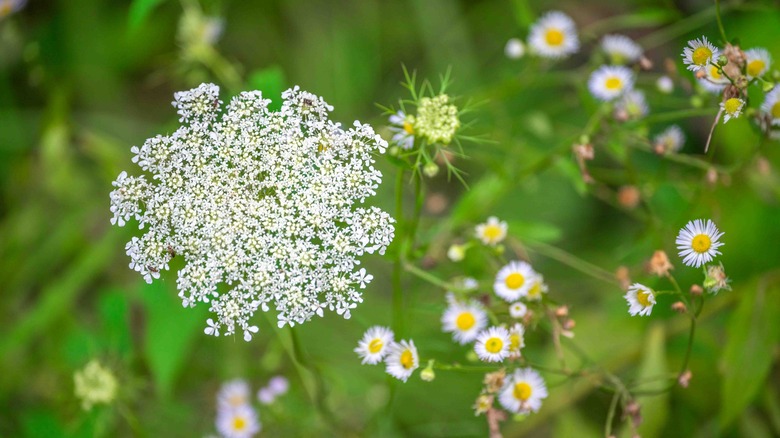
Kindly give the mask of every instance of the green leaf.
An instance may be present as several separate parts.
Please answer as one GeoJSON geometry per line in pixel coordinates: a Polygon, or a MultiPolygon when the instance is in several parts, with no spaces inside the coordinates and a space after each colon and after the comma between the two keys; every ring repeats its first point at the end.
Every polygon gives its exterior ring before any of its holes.
{"type": "Polygon", "coordinates": [[[128,16],[128,22],[130,30],[137,30],[143,22],[159,4],[160,4],[165,0],[134,0],[130,6],[128,16]]]}
{"type": "Polygon", "coordinates": [[[542,242],[553,242],[559,240],[562,235],[562,231],[557,227],[549,223],[539,222],[510,221],[508,223],[509,233],[521,239],[529,239],[542,242]]]}
{"type": "Polygon", "coordinates": [[[772,353],[780,338],[780,284],[775,277],[766,277],[761,281],[739,292],[735,291],[729,293],[741,293],[740,303],[727,327],[727,339],[723,354],[723,373],[720,424],[723,429],[730,426],[743,412],[756,397],[764,385],[772,363],[772,353]]]}
{"type": "Polygon", "coordinates": [[[261,70],[255,70],[249,75],[248,84],[251,89],[262,91],[263,98],[272,99],[272,104],[268,107],[273,110],[278,110],[281,106],[281,94],[286,88],[284,74],[283,70],[276,64],[261,70]]]}
{"type": "Polygon", "coordinates": [[[132,350],[131,340],[131,336],[129,328],[129,314],[130,310],[127,298],[121,290],[110,290],[102,292],[100,299],[99,305],[103,331],[102,336],[104,345],[111,351],[117,352],[122,356],[130,354],[132,350]]]}
{"type": "Polygon", "coordinates": [[[669,386],[668,380],[656,379],[661,375],[667,375],[668,371],[666,363],[665,334],[664,326],[659,323],[651,326],[644,342],[644,355],[638,377],[642,381],[649,382],[639,388],[644,391],[658,391],[662,394],[643,397],[639,399],[643,420],[638,430],[640,435],[646,438],[659,437],[669,416],[669,392],[660,392],[669,386]]]}
{"type": "Polygon", "coordinates": [[[594,423],[590,422],[575,409],[567,409],[555,416],[555,424],[552,436],[561,437],[595,438],[599,438],[603,436],[603,432],[594,423]]]}
{"type": "Polygon", "coordinates": [[[499,198],[503,195],[507,185],[500,177],[494,174],[487,174],[474,185],[461,198],[453,209],[451,216],[452,223],[456,226],[463,223],[468,222],[482,221],[486,218],[485,211],[485,205],[492,205],[499,198]]]}

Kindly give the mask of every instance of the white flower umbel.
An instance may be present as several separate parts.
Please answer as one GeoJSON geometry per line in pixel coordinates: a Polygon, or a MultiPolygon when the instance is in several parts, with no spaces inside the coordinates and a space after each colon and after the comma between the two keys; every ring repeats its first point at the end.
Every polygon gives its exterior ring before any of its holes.
{"type": "Polygon", "coordinates": [[[717,249],[723,245],[718,239],[725,233],[720,232],[711,220],[707,220],[697,219],[688,223],[685,227],[681,229],[676,239],[676,244],[684,264],[697,268],[713,260],[715,256],[722,254],[717,249]]]}
{"type": "Polygon", "coordinates": [[[216,421],[216,428],[219,434],[225,438],[249,438],[261,431],[261,425],[257,413],[248,405],[244,405],[230,409],[219,409],[216,421]]]}
{"type": "Polygon", "coordinates": [[[701,70],[717,59],[720,54],[719,48],[717,48],[708,41],[706,37],[701,37],[703,38],[688,41],[688,47],[685,47],[682,54],[683,60],[688,70],[695,71],[701,70]]]}
{"type": "Polygon", "coordinates": [[[526,305],[522,302],[518,301],[509,305],[509,313],[512,318],[519,319],[524,318],[528,310],[526,305]]]}
{"type": "Polygon", "coordinates": [[[509,328],[509,358],[517,358],[521,356],[521,349],[525,346],[524,339],[524,327],[521,323],[516,323],[509,328]]]}
{"type": "Polygon", "coordinates": [[[523,57],[525,53],[525,45],[520,39],[516,38],[512,38],[507,41],[504,50],[505,55],[507,58],[515,60],[523,57]]]}
{"type": "Polygon", "coordinates": [[[749,79],[763,76],[768,71],[771,66],[771,57],[768,51],[763,48],[754,48],[745,51],[746,63],[746,72],[749,79]]]}
{"type": "Polygon", "coordinates": [[[541,408],[542,400],[548,396],[548,392],[544,381],[538,372],[530,368],[515,369],[515,372],[507,377],[499,396],[499,401],[504,408],[513,413],[525,413],[536,412],[541,408]]]}
{"type": "Polygon", "coordinates": [[[559,11],[550,11],[541,17],[531,28],[528,39],[528,43],[532,51],[542,57],[555,59],[566,57],[577,52],[580,46],[575,23],[569,16],[559,11]]]}
{"type": "Polygon", "coordinates": [[[89,411],[95,404],[109,404],[114,401],[118,392],[119,386],[117,379],[110,369],[105,367],[97,360],[93,359],[82,369],[74,372],[74,390],[75,396],[79,399],[84,410],[89,411]]]}
{"type": "Polygon", "coordinates": [[[671,77],[665,75],[658,78],[656,82],[656,87],[658,91],[665,94],[669,94],[673,91],[674,87],[674,83],[671,77]]]}
{"type": "Polygon", "coordinates": [[[632,89],[635,81],[635,76],[632,70],[623,66],[610,66],[604,65],[593,72],[590,76],[588,83],[589,90],[593,96],[602,101],[610,101],[619,97],[624,93],[632,89]]]}
{"type": "Polygon", "coordinates": [[[480,359],[489,362],[498,362],[502,361],[509,355],[510,339],[509,333],[507,329],[503,327],[491,327],[479,333],[477,337],[474,349],[480,359]]]}
{"type": "Polygon", "coordinates": [[[456,132],[461,125],[459,118],[459,112],[457,106],[451,103],[449,95],[441,94],[434,97],[422,97],[419,101],[417,110],[417,114],[414,120],[414,129],[418,134],[426,139],[430,143],[438,143],[446,145],[452,142],[455,137],[456,132]]]}
{"type": "Polygon", "coordinates": [[[506,238],[508,227],[506,221],[500,221],[496,216],[492,216],[484,223],[478,224],[475,228],[475,236],[484,244],[494,246],[502,241],[506,238]]]}
{"type": "Polygon", "coordinates": [[[451,300],[441,319],[443,332],[453,333],[453,339],[463,345],[475,340],[477,336],[487,325],[488,316],[484,308],[479,302],[472,300],[465,303],[455,300],[451,300]]]}
{"type": "Polygon", "coordinates": [[[543,294],[548,293],[548,287],[544,281],[544,279],[542,275],[538,273],[534,272],[534,275],[530,276],[528,280],[530,286],[524,298],[529,301],[541,301],[543,294]]]}
{"type": "Polygon", "coordinates": [[[528,292],[532,285],[530,281],[536,274],[531,265],[523,261],[511,261],[499,270],[494,281],[494,291],[498,296],[506,301],[511,303],[528,294],[528,292]]]}
{"type": "Polygon", "coordinates": [[[624,297],[627,301],[629,305],[629,313],[633,316],[639,315],[641,316],[650,315],[653,307],[656,302],[655,298],[655,294],[653,290],[645,286],[638,283],[634,283],[629,288],[624,297]]]}
{"type": "Polygon", "coordinates": [[[640,59],[643,53],[642,47],[625,35],[612,35],[605,35],[602,40],[601,45],[602,50],[606,53],[609,58],[611,63],[619,65],[633,63],[640,59]]]}
{"type": "Polygon", "coordinates": [[[250,403],[250,388],[247,382],[241,379],[236,379],[223,383],[217,395],[217,401],[219,409],[233,409],[250,403]]]}
{"type": "Polygon", "coordinates": [[[353,350],[360,356],[363,364],[378,364],[387,354],[390,346],[394,341],[394,334],[389,328],[378,326],[374,326],[367,330],[360,341],[358,347],[353,350]]]}
{"type": "Polygon", "coordinates": [[[768,115],[771,120],[771,124],[776,126],[780,126],[780,87],[775,86],[770,92],[766,94],[764,101],[761,106],[761,111],[767,115],[768,115]]]}
{"type": "Polygon", "coordinates": [[[401,111],[398,111],[397,113],[390,116],[388,121],[393,125],[389,128],[394,134],[391,141],[399,146],[403,149],[407,150],[412,148],[414,144],[414,116],[408,115],[401,111]]]}
{"type": "Polygon", "coordinates": [[[734,119],[740,117],[743,108],[745,104],[745,101],[739,98],[730,98],[723,102],[720,103],[720,107],[723,112],[724,116],[723,123],[727,123],[730,119],[734,119]]]}
{"type": "Polygon", "coordinates": [[[672,125],[668,127],[654,138],[653,143],[656,146],[660,146],[663,152],[678,152],[683,146],[685,142],[685,135],[681,128],[677,125],[672,125]]]}
{"type": "Polygon", "coordinates": [[[145,233],[126,244],[131,266],[149,282],[167,268],[172,257],[184,259],[176,283],[185,308],[204,301],[216,315],[205,331],[210,334],[232,335],[239,330],[247,341],[258,328],[249,322],[255,311],[276,308],[279,326],[301,324],[328,309],[346,318],[362,299],[361,289],[371,278],[356,266],[364,253],[383,253],[393,239],[393,219],[381,209],[365,205],[382,181],[382,174],[373,167],[374,155],[385,151],[387,144],[367,125],[356,122],[348,130],[327,119],[332,108],[321,97],[293,88],[282,93],[282,109],[272,112],[258,90],[239,94],[223,111],[217,85],[205,84],[189,91],[176,93],[173,104],[179,112],[181,125],[172,135],[154,137],[132,150],[143,175],[134,177],[121,172],[111,193],[112,222],[122,226],[133,217],[145,233]]]}
{"type": "Polygon", "coordinates": [[[390,345],[388,354],[385,359],[386,367],[386,372],[392,376],[405,382],[419,366],[419,358],[417,350],[412,340],[403,340],[398,343],[394,343],[390,345]]]}
{"type": "Polygon", "coordinates": [[[648,115],[649,109],[645,95],[641,90],[632,90],[623,94],[618,100],[615,105],[616,111],[624,114],[629,119],[638,119],[648,115]]]}

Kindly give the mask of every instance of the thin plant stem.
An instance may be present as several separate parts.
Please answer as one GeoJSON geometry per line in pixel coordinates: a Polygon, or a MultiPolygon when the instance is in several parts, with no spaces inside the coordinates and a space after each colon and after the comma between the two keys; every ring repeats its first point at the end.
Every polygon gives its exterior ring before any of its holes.
{"type": "Polygon", "coordinates": [[[612,434],[612,425],[616,411],[617,405],[620,398],[620,393],[616,391],[613,395],[607,417],[605,425],[605,437],[610,437],[612,434]]]}
{"type": "Polygon", "coordinates": [[[403,169],[399,169],[396,179],[395,193],[396,201],[396,219],[398,222],[398,230],[401,235],[398,242],[400,246],[396,253],[392,275],[392,286],[393,296],[392,300],[393,306],[393,329],[398,336],[402,336],[403,332],[403,298],[402,281],[403,258],[405,250],[405,242],[403,238],[403,234],[405,227],[403,212],[403,196],[404,174],[403,169]]]}
{"type": "Polygon", "coordinates": [[[726,35],[724,27],[722,22],[720,6],[720,0],[715,0],[715,4],[716,18],[720,34],[724,44],[728,42],[728,39],[726,35]]]}
{"type": "Polygon", "coordinates": [[[312,396],[314,404],[321,417],[334,431],[338,431],[338,426],[335,415],[329,411],[326,401],[327,395],[323,378],[317,366],[309,360],[303,349],[296,328],[290,327],[290,332],[292,344],[292,349],[295,361],[303,368],[309,372],[314,381],[314,386],[312,396]]]}

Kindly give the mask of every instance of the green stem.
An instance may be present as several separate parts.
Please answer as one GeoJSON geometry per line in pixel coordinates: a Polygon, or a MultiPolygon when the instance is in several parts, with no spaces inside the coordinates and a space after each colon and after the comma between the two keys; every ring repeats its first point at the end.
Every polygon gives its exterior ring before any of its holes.
{"type": "Polygon", "coordinates": [[[451,284],[420,268],[411,263],[407,262],[403,264],[404,269],[408,272],[429,283],[439,287],[445,290],[455,290],[459,288],[452,284],[451,284]]]}
{"type": "Polygon", "coordinates": [[[611,284],[619,283],[613,274],[601,268],[575,256],[561,249],[541,242],[525,239],[523,243],[532,251],[558,261],[573,268],[593,277],[611,284]]]}
{"type": "Polygon", "coordinates": [[[715,0],[715,3],[716,17],[719,30],[721,36],[724,44],[728,42],[728,41],[722,21],[720,7],[720,0],[715,0]]]}
{"type": "Polygon", "coordinates": [[[336,421],[336,416],[328,409],[326,400],[327,394],[325,387],[324,380],[317,366],[311,362],[305,353],[296,330],[290,326],[290,332],[294,359],[302,368],[307,370],[315,383],[310,395],[314,403],[317,410],[322,418],[334,431],[338,431],[338,425],[336,421]]]}
{"type": "Polygon", "coordinates": [[[395,191],[396,203],[396,219],[398,222],[398,243],[399,247],[395,256],[394,266],[391,279],[393,295],[392,301],[393,305],[393,328],[396,334],[400,338],[403,334],[403,300],[402,279],[403,259],[405,251],[405,222],[403,214],[403,196],[404,174],[403,169],[399,169],[396,179],[395,191]]]}
{"type": "Polygon", "coordinates": [[[617,404],[620,398],[620,393],[616,391],[613,395],[607,417],[605,427],[605,437],[612,437],[612,425],[614,418],[616,412],[617,404]]]}
{"type": "Polygon", "coordinates": [[[680,376],[687,370],[692,350],[693,342],[695,334],[696,322],[695,317],[692,317],[691,322],[687,347],[684,360],[680,372],[680,376]]]}

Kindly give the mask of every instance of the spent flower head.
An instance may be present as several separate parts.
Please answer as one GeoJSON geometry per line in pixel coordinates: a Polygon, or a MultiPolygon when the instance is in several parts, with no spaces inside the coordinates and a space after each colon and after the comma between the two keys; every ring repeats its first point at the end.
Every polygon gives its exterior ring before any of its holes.
{"type": "Polygon", "coordinates": [[[175,94],[174,106],[178,109],[181,125],[172,135],[151,137],[140,147],[133,147],[134,160],[145,173],[138,177],[122,172],[114,183],[115,190],[111,194],[112,223],[122,226],[133,217],[144,232],[126,245],[131,267],[149,282],[158,277],[175,255],[185,261],[178,273],[177,287],[184,307],[192,307],[203,301],[217,317],[210,321],[205,333],[217,335],[224,326],[226,336],[242,330],[247,341],[258,328],[249,322],[256,309],[269,310],[269,304],[276,308],[279,326],[301,324],[327,309],[349,318],[351,309],[363,300],[360,291],[373,278],[362,269],[355,269],[364,253],[383,252],[393,239],[393,219],[379,208],[364,206],[382,181],[382,174],[373,167],[375,154],[384,152],[387,144],[369,126],[356,122],[347,130],[327,118],[332,108],[322,98],[295,87],[284,92],[281,110],[271,111],[259,91],[244,92],[234,98],[222,112],[218,86],[204,83],[197,88],[175,94]]]}
{"type": "Polygon", "coordinates": [[[702,286],[711,293],[716,294],[721,290],[731,290],[730,282],[732,281],[727,276],[721,262],[717,265],[707,265],[705,268],[705,279],[702,286]]]}

